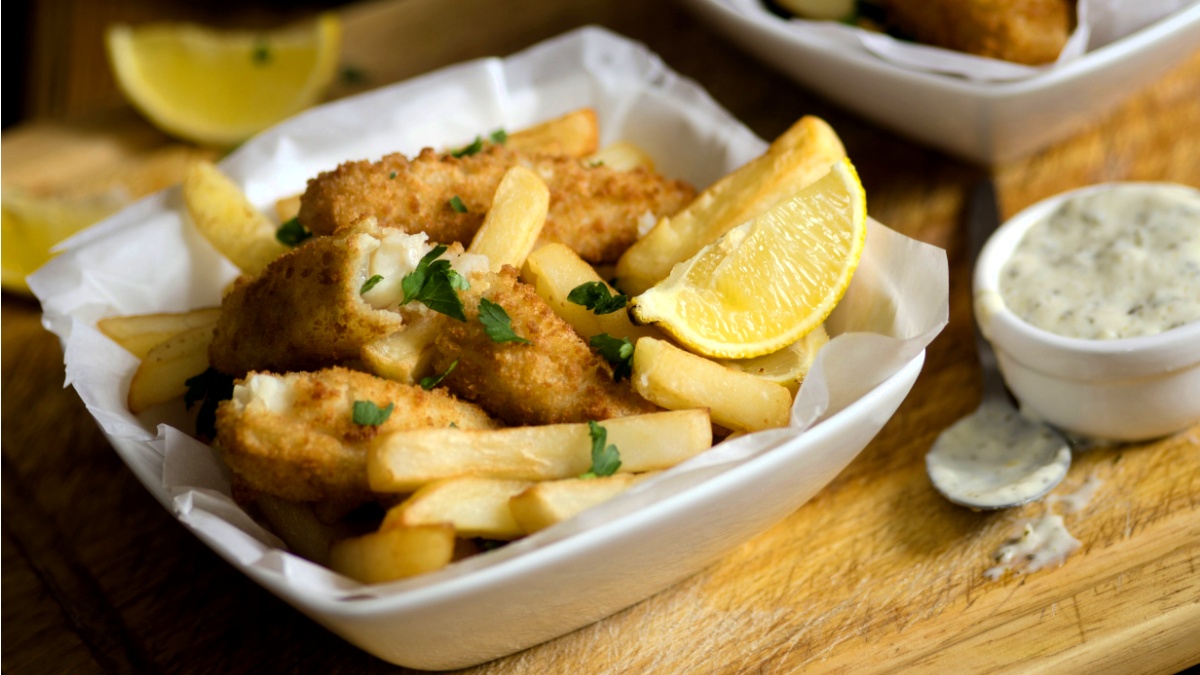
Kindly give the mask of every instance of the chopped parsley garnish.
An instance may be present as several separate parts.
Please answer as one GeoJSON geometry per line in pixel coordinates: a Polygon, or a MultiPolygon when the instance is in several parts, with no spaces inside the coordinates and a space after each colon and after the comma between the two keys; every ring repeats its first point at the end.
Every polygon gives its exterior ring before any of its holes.
{"type": "Polygon", "coordinates": [[[389,179],[394,180],[397,176],[398,175],[396,171],[391,171],[389,175],[389,179]]]}
{"type": "Polygon", "coordinates": [[[203,372],[186,380],[187,390],[184,397],[185,407],[190,410],[197,402],[202,403],[197,413],[196,426],[197,435],[209,439],[216,438],[215,413],[219,403],[232,397],[234,384],[234,378],[210,367],[203,372]]]}
{"type": "Polygon", "coordinates": [[[353,409],[352,418],[354,423],[363,426],[377,426],[384,423],[390,416],[394,408],[394,403],[389,403],[385,408],[381,408],[371,401],[364,401],[356,400],[353,404],[353,409]]]}
{"type": "Polygon", "coordinates": [[[280,225],[276,232],[276,239],[281,243],[294,248],[313,236],[313,233],[305,228],[299,221],[298,217],[293,217],[280,225]]]}
{"type": "Polygon", "coordinates": [[[627,338],[619,339],[604,333],[590,337],[589,344],[612,366],[614,380],[619,381],[630,376],[632,368],[631,362],[634,352],[634,344],[627,338]]]}
{"type": "MultiPolygon", "coordinates": [[[[438,375],[425,377],[420,379],[419,383],[422,388],[427,391],[432,389],[443,381],[449,374],[455,370],[460,360],[456,359],[447,367],[446,371],[438,375]]],[[[450,426],[454,426],[452,422],[450,426]]]]}
{"type": "Polygon", "coordinates": [[[341,79],[344,83],[353,85],[365,82],[367,78],[366,71],[359,67],[351,65],[345,65],[341,71],[341,79]]]}
{"type": "Polygon", "coordinates": [[[585,307],[598,315],[613,313],[626,307],[629,298],[625,294],[612,295],[607,285],[599,281],[583,283],[572,289],[568,295],[568,301],[585,307]]]}
{"type": "Polygon", "coordinates": [[[491,133],[490,137],[493,143],[500,144],[506,143],[508,136],[505,130],[501,128],[496,130],[491,133]]]}
{"type": "Polygon", "coordinates": [[[481,136],[476,136],[475,140],[467,146],[451,152],[451,156],[458,158],[473,155],[479,152],[483,149],[483,140],[481,136]]]}
{"type": "Polygon", "coordinates": [[[454,195],[449,201],[449,204],[454,211],[458,213],[467,213],[467,207],[458,195],[454,195]]]}
{"type": "Polygon", "coordinates": [[[514,332],[511,326],[511,319],[505,310],[498,304],[491,301],[486,298],[481,298],[479,306],[479,320],[483,325],[487,334],[496,343],[511,342],[517,342],[527,344],[533,344],[528,340],[519,336],[514,332]]]}
{"type": "Polygon", "coordinates": [[[616,446],[610,444],[606,445],[607,439],[607,430],[595,422],[589,420],[588,424],[592,445],[591,450],[592,466],[590,471],[580,476],[580,478],[588,479],[613,475],[621,466],[620,454],[616,446]]]}
{"type": "Polygon", "coordinates": [[[380,275],[377,274],[372,276],[364,282],[360,289],[360,295],[365,294],[377,285],[384,278],[380,275]]]}
{"type": "Polygon", "coordinates": [[[445,245],[438,245],[422,258],[415,269],[403,278],[401,282],[403,297],[400,304],[403,305],[415,300],[421,302],[431,309],[465,322],[466,318],[462,302],[455,289],[463,290],[470,287],[468,281],[452,269],[448,260],[437,259],[448,249],[445,245]]]}
{"type": "Polygon", "coordinates": [[[271,57],[269,47],[265,39],[259,39],[254,45],[252,52],[252,61],[258,65],[265,65],[270,61],[271,57]]]}

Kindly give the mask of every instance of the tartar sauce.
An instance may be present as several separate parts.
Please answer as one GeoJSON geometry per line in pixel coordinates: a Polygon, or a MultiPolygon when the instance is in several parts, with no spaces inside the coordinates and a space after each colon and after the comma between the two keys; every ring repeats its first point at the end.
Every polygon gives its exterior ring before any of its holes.
{"type": "Polygon", "coordinates": [[[1181,185],[1131,183],[1084,194],[1064,202],[1050,217],[1030,227],[1001,272],[1000,289],[1005,304],[1020,318],[1035,326],[1063,336],[1090,339],[1115,339],[1160,333],[1200,319],[1200,191],[1181,185]]]}

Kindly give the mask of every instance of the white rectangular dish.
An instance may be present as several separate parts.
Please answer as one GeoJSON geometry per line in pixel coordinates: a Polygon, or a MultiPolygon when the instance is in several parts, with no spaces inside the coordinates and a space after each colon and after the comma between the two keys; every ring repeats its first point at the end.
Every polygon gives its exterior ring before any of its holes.
{"type": "Polygon", "coordinates": [[[1025,79],[1005,82],[977,82],[965,78],[904,68],[867,52],[850,49],[827,34],[796,32],[788,21],[770,12],[760,0],[687,0],[696,13],[755,56],[837,104],[922,143],[980,164],[994,165],[1023,157],[1086,127],[1129,96],[1192,54],[1200,45],[1200,3],[1195,3],[1130,35],[1025,79]]]}
{"type": "MultiPolygon", "coordinates": [[[[194,231],[184,215],[178,188],[152,196],[65,243],[63,253],[29,280],[44,309],[44,323],[64,342],[67,376],[121,457],[154,496],[224,559],[301,611],[355,645],[392,663],[423,669],[460,668],[503,656],[574,630],[652,595],[691,574],[794,511],[831,480],[876,434],[908,393],[922,366],[925,348],[945,324],[949,308],[945,254],[871,222],[866,251],[849,291],[827,323],[831,336],[793,406],[791,425],[725,443],[571,521],[423,577],[366,587],[292,554],[232,501],[226,471],[209,448],[185,434],[191,418],[178,402],[133,417],[124,406],[136,359],[94,329],[98,317],[214,306],[237,271],[194,231]]],[[[349,159],[376,158],[394,150],[412,154],[424,146],[451,147],[500,127],[514,130],[585,105],[597,109],[604,143],[626,138],[649,150],[663,173],[704,186],[762,152],[766,144],[717,105],[702,89],[674,74],[644,47],[599,29],[586,27],[507,58],[475,61],[309,111],[249,141],[220,165],[264,212],[278,199],[299,192],[308,178],[349,159]]]]}

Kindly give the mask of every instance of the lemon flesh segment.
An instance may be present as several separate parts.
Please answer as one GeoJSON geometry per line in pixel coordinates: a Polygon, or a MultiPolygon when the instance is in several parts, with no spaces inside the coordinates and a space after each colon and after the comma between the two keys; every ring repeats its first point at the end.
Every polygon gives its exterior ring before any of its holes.
{"type": "Polygon", "coordinates": [[[222,146],[233,145],[317,102],[336,74],[340,40],[340,24],[335,14],[323,14],[315,21],[294,27],[265,32],[219,31],[191,24],[150,24],[134,27],[116,24],[107,30],[106,43],[110,62],[121,90],[142,113],[166,132],[190,141],[222,146]]]}
{"type": "Polygon", "coordinates": [[[735,228],[685,262],[676,265],[668,277],[633,300],[632,312],[640,323],[653,323],[694,352],[711,357],[744,359],[775,352],[802,338],[822,323],[843,295],[861,258],[866,236],[866,207],[864,190],[852,165],[843,158],[825,176],[772,209],[735,228]]]}

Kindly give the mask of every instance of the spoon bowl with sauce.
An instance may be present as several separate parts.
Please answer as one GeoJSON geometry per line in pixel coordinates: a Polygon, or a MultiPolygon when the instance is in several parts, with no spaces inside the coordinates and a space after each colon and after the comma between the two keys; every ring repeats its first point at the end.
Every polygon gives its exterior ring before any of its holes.
{"type": "MultiPolygon", "coordinates": [[[[983,376],[983,395],[980,407],[944,431],[926,455],[927,472],[934,487],[952,503],[978,510],[991,510],[1015,507],[1040,498],[1059,484],[1066,474],[1071,462],[1071,451],[1066,439],[1050,427],[1023,415],[1014,406],[1006,390],[995,353],[976,326],[976,343],[983,376]]],[[[994,184],[989,180],[976,185],[970,200],[967,229],[970,260],[974,260],[999,222],[994,184]]]]}

